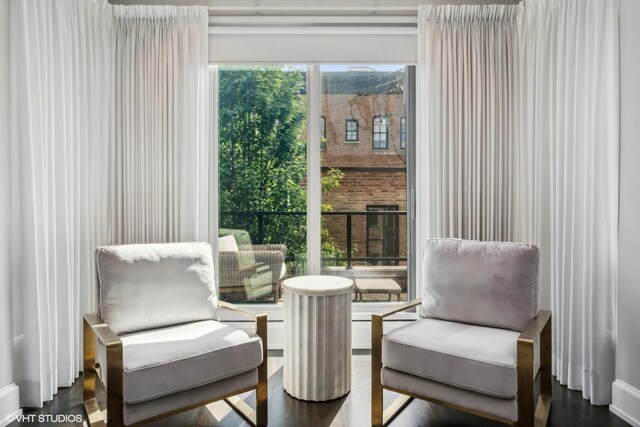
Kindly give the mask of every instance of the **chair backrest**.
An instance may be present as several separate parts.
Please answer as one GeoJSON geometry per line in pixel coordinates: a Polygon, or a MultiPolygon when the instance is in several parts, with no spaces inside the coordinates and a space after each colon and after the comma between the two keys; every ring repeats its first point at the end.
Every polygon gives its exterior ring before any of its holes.
{"type": "Polygon", "coordinates": [[[219,237],[233,236],[237,245],[247,246],[252,244],[251,240],[250,235],[247,230],[239,229],[231,229],[221,228],[219,231],[219,237]]]}
{"type": "Polygon", "coordinates": [[[209,243],[168,243],[166,244],[142,244],[99,247],[96,252],[96,260],[100,294],[100,313],[103,319],[117,334],[121,334],[216,318],[216,297],[212,253],[209,243]]]}
{"type": "Polygon", "coordinates": [[[479,325],[522,331],[537,314],[538,273],[539,255],[536,245],[504,242],[486,242],[451,239],[430,239],[425,243],[424,260],[424,293],[421,311],[423,316],[479,325]]]}

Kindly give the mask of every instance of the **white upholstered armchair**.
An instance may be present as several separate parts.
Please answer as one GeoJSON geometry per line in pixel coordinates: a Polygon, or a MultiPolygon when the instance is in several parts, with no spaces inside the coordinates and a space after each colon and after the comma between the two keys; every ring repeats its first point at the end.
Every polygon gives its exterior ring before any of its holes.
{"type": "Polygon", "coordinates": [[[372,316],[372,426],[385,425],[414,397],[451,407],[508,424],[528,427],[545,426],[551,403],[551,314],[537,309],[538,277],[538,250],[533,244],[467,241],[452,239],[431,239],[425,244],[424,267],[424,297],[372,316]],[[383,335],[383,318],[418,306],[422,319],[383,335]],[[540,341],[540,366],[536,376],[540,381],[540,397],[534,398],[535,369],[534,364],[534,342],[540,341]],[[382,406],[383,388],[402,394],[386,411],[382,406]]]}
{"type": "Polygon", "coordinates": [[[101,378],[105,384],[107,397],[107,426],[138,425],[218,400],[224,399],[254,425],[267,425],[267,315],[256,315],[227,303],[216,301],[211,247],[206,243],[171,243],[98,247],[96,258],[100,297],[100,314],[87,314],[84,318],[84,399],[90,425],[105,425],[95,396],[96,379],[101,378]],[[256,323],[256,334],[250,334],[216,321],[218,309],[230,309],[254,318],[256,323]],[[255,411],[235,395],[255,389],[257,406],[255,411]]]}

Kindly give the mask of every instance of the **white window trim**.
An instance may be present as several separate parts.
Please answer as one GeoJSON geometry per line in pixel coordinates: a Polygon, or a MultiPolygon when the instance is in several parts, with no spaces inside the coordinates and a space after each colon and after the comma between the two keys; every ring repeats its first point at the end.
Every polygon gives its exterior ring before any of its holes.
{"type": "Polygon", "coordinates": [[[342,7],[338,6],[326,7],[311,6],[301,7],[294,5],[290,7],[246,7],[228,6],[209,7],[209,57],[211,62],[218,64],[275,64],[286,63],[309,64],[344,63],[398,63],[415,65],[417,61],[417,7],[342,7]]]}
{"type": "MultiPolygon", "coordinates": [[[[308,183],[307,212],[321,212],[321,182],[320,120],[308,120],[308,136],[307,165],[309,171],[317,171],[313,173],[308,173],[308,183]]],[[[321,274],[321,215],[307,215],[307,274],[321,274]]],[[[319,65],[310,65],[307,71],[308,117],[320,117],[321,107],[321,74],[319,65]]],[[[357,302],[352,305],[352,322],[370,322],[372,313],[396,306],[399,302],[357,302]]],[[[213,109],[212,141],[214,148],[214,160],[218,162],[218,88],[218,67],[211,64],[211,103],[217,107],[213,109]]],[[[243,304],[247,309],[260,313],[266,313],[270,322],[282,322],[284,318],[283,303],[268,303],[254,304],[249,303],[243,304]]],[[[249,320],[245,317],[223,310],[219,310],[220,319],[225,321],[242,323],[249,320]]],[[[415,319],[415,313],[401,313],[395,316],[392,320],[406,321],[415,319]]],[[[212,245],[215,255],[214,263],[216,274],[216,282],[218,282],[218,259],[217,238],[212,245]]],[[[218,200],[218,179],[217,174],[214,178],[215,186],[214,199],[217,206],[218,200]]],[[[353,338],[359,342],[363,342],[364,337],[353,338]]],[[[218,224],[217,214],[214,223],[218,224]]]]}
{"type": "MultiPolygon", "coordinates": [[[[307,127],[308,131],[307,168],[307,213],[321,212],[321,147],[320,120],[312,119],[321,117],[321,80],[320,67],[316,65],[310,65],[307,71],[307,100],[308,104],[307,127]]],[[[321,215],[313,215],[307,214],[307,275],[316,275],[321,273],[321,215]]],[[[325,122],[325,134],[326,132],[326,120],[325,122]]]]}

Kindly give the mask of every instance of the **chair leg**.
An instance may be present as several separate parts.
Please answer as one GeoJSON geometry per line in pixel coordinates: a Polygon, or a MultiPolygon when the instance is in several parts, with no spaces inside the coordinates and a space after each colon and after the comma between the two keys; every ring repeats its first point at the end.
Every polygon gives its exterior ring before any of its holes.
{"type": "Polygon", "coordinates": [[[551,360],[551,327],[552,321],[550,317],[548,322],[542,330],[540,336],[540,366],[539,370],[540,380],[540,396],[538,400],[534,416],[534,422],[536,427],[541,427],[546,426],[550,409],[552,398],[552,383],[551,360]]]}
{"type": "MultiPolygon", "coordinates": [[[[95,345],[96,333],[93,328],[102,330],[106,329],[113,334],[106,325],[97,324],[92,326],[85,316],[83,323],[83,401],[87,417],[88,425],[92,427],[124,427],[122,373],[123,375],[122,350],[122,342],[114,334],[110,342],[104,342],[106,349],[107,363],[106,370],[102,371],[102,375],[106,375],[108,385],[107,390],[107,406],[106,423],[95,397],[96,380],[95,351],[95,345]]],[[[106,368],[101,366],[101,370],[106,368]]]]}
{"type": "Polygon", "coordinates": [[[252,409],[243,399],[236,395],[224,399],[225,402],[248,422],[253,426],[257,426],[257,412],[252,409]]]}
{"type": "Polygon", "coordinates": [[[83,401],[87,401],[95,398],[96,380],[95,349],[95,335],[90,325],[86,319],[83,319],[83,401]]]}
{"type": "Polygon", "coordinates": [[[86,319],[83,319],[83,401],[89,427],[105,427],[105,422],[102,413],[95,397],[96,383],[97,377],[95,359],[95,342],[96,338],[91,326],[86,319]]]}
{"type": "Polygon", "coordinates": [[[227,403],[251,424],[260,427],[266,427],[268,423],[268,367],[267,350],[268,346],[267,335],[267,318],[266,314],[256,315],[256,333],[262,340],[263,361],[258,367],[258,383],[256,387],[256,407],[255,411],[243,400],[237,395],[224,399],[227,403]]]}
{"type": "Polygon", "coordinates": [[[518,418],[517,427],[534,427],[534,411],[533,366],[534,362],[533,357],[533,341],[527,341],[519,339],[517,343],[517,377],[518,385],[517,396],[518,418]]]}
{"type": "Polygon", "coordinates": [[[267,334],[267,319],[266,315],[261,315],[257,317],[256,328],[256,332],[258,336],[260,336],[263,342],[263,362],[258,368],[258,383],[256,391],[256,426],[267,426],[268,422],[268,355],[267,351],[268,347],[267,334]]]}
{"type": "Polygon", "coordinates": [[[124,419],[123,384],[122,380],[123,372],[122,359],[123,361],[122,350],[122,343],[106,346],[107,358],[107,423],[108,427],[124,427],[124,419]]]}
{"type": "Polygon", "coordinates": [[[413,399],[412,397],[405,395],[399,395],[383,412],[383,425],[386,425],[392,421],[413,399]]]}

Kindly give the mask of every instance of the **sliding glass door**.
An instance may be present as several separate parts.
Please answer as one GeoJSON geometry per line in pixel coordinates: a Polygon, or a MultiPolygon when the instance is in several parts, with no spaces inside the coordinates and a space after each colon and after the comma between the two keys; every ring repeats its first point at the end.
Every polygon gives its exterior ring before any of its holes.
{"type": "Polygon", "coordinates": [[[306,67],[294,66],[256,66],[248,67],[220,66],[218,70],[218,79],[219,237],[219,291],[221,299],[234,302],[277,302],[280,297],[280,283],[284,278],[305,273],[306,234],[306,149],[307,102],[306,91],[306,67]]]}
{"type": "Polygon", "coordinates": [[[405,97],[407,67],[400,65],[344,65],[308,66],[285,65],[281,66],[218,66],[218,76],[219,240],[219,286],[221,300],[248,303],[272,303],[281,301],[280,283],[285,278],[309,273],[339,275],[354,279],[358,293],[353,296],[358,301],[371,302],[407,299],[407,109],[405,97]]]}
{"type": "Polygon", "coordinates": [[[406,125],[407,109],[405,105],[406,67],[402,65],[321,65],[321,113],[325,120],[326,147],[322,152],[322,257],[323,273],[345,276],[354,280],[359,301],[371,302],[406,299],[407,289],[407,174],[406,125]]]}

